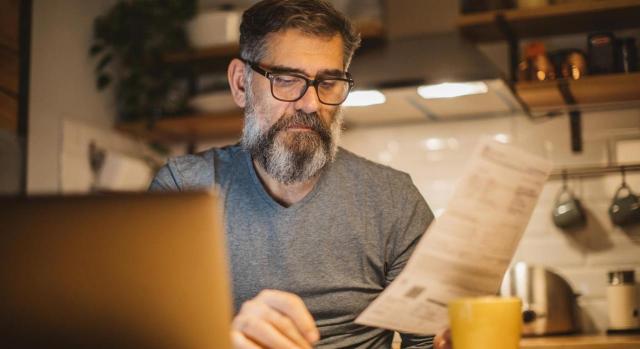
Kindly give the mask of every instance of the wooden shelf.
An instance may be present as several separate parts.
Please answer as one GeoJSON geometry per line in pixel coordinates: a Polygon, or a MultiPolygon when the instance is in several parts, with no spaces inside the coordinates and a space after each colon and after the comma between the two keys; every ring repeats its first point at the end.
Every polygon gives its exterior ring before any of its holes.
{"type": "Polygon", "coordinates": [[[523,338],[520,343],[520,349],[609,349],[632,349],[640,347],[640,336],[636,335],[613,336],[597,335],[569,335],[567,336],[560,336],[538,337],[523,338]]]}
{"type": "Polygon", "coordinates": [[[640,0],[594,0],[574,3],[552,5],[534,8],[490,11],[459,16],[457,20],[458,29],[467,38],[476,42],[486,42],[506,40],[497,23],[496,17],[502,15],[518,39],[526,38],[605,30],[617,30],[631,28],[636,28],[640,26],[640,0]]]}
{"type": "MultiPolygon", "coordinates": [[[[171,53],[164,56],[164,61],[171,64],[180,63],[185,63],[212,59],[229,58],[239,55],[239,43],[231,43],[199,49],[193,49],[188,51],[171,53]]],[[[376,20],[369,20],[355,23],[357,29],[361,34],[363,40],[371,40],[383,38],[384,32],[382,23],[376,20]]]]}
{"type": "Polygon", "coordinates": [[[168,63],[183,63],[213,58],[229,57],[238,55],[239,49],[238,43],[231,43],[223,45],[191,50],[182,52],[177,52],[168,54],[164,57],[164,61],[168,63]]]}
{"type": "MultiPolygon", "coordinates": [[[[117,124],[116,129],[147,140],[166,143],[183,142],[192,142],[215,139],[240,137],[243,124],[243,116],[240,110],[220,113],[209,113],[162,119],[156,122],[150,130],[146,122],[130,122],[117,124]]],[[[230,43],[222,45],[167,54],[163,58],[167,64],[190,64],[196,62],[216,62],[226,67],[229,59],[239,54],[239,43],[230,43]]],[[[384,38],[384,32],[382,22],[378,20],[368,20],[355,23],[356,27],[364,40],[374,41],[384,38]]]]}
{"type": "Polygon", "coordinates": [[[147,123],[142,121],[138,122],[132,122],[120,123],[116,125],[116,129],[134,136],[140,137],[147,140],[165,143],[190,142],[202,141],[215,139],[240,137],[243,125],[243,116],[242,111],[238,109],[224,113],[187,115],[183,116],[160,119],[149,129],[147,123]]]}
{"type": "Polygon", "coordinates": [[[558,86],[562,83],[567,83],[570,90],[576,101],[576,107],[581,110],[618,108],[628,104],[636,105],[640,103],[640,72],[629,74],[617,74],[586,76],[579,80],[531,82],[520,82],[516,84],[515,88],[518,95],[531,112],[565,111],[570,108],[566,104],[558,86]]]}

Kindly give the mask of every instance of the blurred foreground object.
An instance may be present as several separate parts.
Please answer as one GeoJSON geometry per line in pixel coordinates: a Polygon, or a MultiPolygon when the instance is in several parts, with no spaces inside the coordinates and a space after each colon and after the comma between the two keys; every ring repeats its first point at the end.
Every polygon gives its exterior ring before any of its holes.
{"type": "Polygon", "coordinates": [[[230,348],[231,299],[221,209],[216,196],[207,193],[148,194],[15,198],[0,198],[0,220],[2,224],[0,241],[0,348],[10,348],[230,348]]]}

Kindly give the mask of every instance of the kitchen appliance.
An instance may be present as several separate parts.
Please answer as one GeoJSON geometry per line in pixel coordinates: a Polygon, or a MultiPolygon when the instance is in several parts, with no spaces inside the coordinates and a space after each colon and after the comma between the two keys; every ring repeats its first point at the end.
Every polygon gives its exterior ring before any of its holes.
{"type": "Polygon", "coordinates": [[[579,332],[578,309],[576,300],[577,296],[573,291],[570,285],[559,275],[541,266],[529,265],[523,262],[518,262],[506,274],[501,287],[500,295],[510,297],[514,296],[522,299],[523,336],[533,336],[555,334],[566,334],[579,332]]]}
{"type": "Polygon", "coordinates": [[[608,278],[607,297],[609,322],[608,333],[622,333],[632,330],[640,330],[640,305],[638,299],[638,290],[635,281],[635,274],[633,270],[621,270],[608,272],[608,278]]]}
{"type": "Polygon", "coordinates": [[[380,93],[385,97],[384,103],[372,103],[363,108],[344,105],[345,122],[350,126],[383,124],[388,123],[457,120],[472,118],[504,116],[522,112],[523,108],[506,79],[503,72],[471,42],[464,38],[455,25],[460,13],[459,1],[439,1],[407,0],[407,1],[384,1],[385,33],[384,40],[365,42],[363,47],[357,51],[349,70],[356,81],[354,92],[375,92],[376,98],[368,98],[377,101],[380,93]],[[424,88],[442,92],[430,96],[418,92],[424,88]]]}

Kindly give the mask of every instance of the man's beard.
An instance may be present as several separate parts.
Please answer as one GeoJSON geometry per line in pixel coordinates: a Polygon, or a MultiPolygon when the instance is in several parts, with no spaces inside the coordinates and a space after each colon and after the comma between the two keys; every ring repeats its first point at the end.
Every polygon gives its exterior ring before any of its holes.
{"type": "Polygon", "coordinates": [[[257,110],[254,96],[249,92],[247,96],[245,114],[245,121],[242,139],[242,146],[252,157],[272,178],[283,184],[290,184],[303,182],[315,176],[328,164],[334,161],[337,152],[338,144],[342,129],[342,116],[340,110],[336,109],[331,124],[328,128],[317,113],[306,113],[299,111],[292,115],[284,115],[268,129],[263,130],[259,123],[257,114],[265,111],[257,110]],[[310,129],[305,131],[286,131],[291,127],[302,127],[310,129]]]}

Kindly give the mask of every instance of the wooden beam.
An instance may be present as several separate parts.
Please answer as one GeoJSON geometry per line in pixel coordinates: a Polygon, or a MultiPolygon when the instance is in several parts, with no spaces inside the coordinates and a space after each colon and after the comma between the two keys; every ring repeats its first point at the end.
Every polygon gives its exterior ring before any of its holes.
{"type": "Polygon", "coordinates": [[[0,129],[8,130],[12,132],[16,132],[17,127],[18,102],[16,97],[12,96],[0,91],[0,129]]]}
{"type": "Polygon", "coordinates": [[[0,46],[4,46],[17,52],[19,47],[19,18],[20,0],[2,0],[0,3],[0,46]]]}
{"type": "Polygon", "coordinates": [[[19,57],[16,51],[11,50],[5,47],[0,46],[0,91],[17,96],[18,94],[19,66],[19,57]]]}

